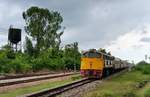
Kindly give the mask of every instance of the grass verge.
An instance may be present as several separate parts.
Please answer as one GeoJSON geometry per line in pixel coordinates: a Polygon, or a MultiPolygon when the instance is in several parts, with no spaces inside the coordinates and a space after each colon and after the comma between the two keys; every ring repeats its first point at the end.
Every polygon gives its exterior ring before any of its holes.
{"type": "Polygon", "coordinates": [[[149,83],[146,83],[145,85],[145,81],[150,81],[150,75],[148,74],[144,74],[140,71],[136,70],[132,70],[134,71],[127,72],[123,74],[116,76],[112,77],[112,78],[107,80],[103,82],[99,85],[92,91],[82,96],[85,97],[150,97],[150,87],[149,83]]]}

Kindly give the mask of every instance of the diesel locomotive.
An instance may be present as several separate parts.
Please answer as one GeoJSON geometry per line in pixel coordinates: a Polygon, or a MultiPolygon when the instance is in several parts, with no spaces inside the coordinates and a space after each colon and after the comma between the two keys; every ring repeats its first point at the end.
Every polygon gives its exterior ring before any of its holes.
{"type": "Polygon", "coordinates": [[[106,53],[101,50],[91,49],[90,50],[83,52],[81,58],[81,64],[80,71],[81,75],[85,77],[96,78],[100,78],[108,76],[113,73],[120,70],[127,68],[128,68],[128,64],[129,65],[127,61],[122,60],[113,56],[109,53],[106,53]]]}

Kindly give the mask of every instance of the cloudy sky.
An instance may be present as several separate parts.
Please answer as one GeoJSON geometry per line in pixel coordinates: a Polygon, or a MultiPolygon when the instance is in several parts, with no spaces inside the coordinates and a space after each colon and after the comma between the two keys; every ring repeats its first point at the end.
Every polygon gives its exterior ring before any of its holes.
{"type": "Polygon", "coordinates": [[[62,38],[63,42],[62,45],[69,43],[75,42],[75,41],[79,42],[80,50],[86,50],[92,48],[105,48],[109,51],[114,55],[118,57],[132,61],[133,60],[137,62],[144,59],[144,54],[150,54],[150,5],[149,7],[150,1],[148,0],[1,0],[0,7],[0,45],[7,43],[7,30],[11,24],[15,27],[23,28],[24,24],[24,20],[22,18],[22,12],[26,10],[32,6],[37,6],[45,8],[52,10],[59,11],[63,17],[64,20],[62,25],[66,27],[65,32],[62,38]]]}

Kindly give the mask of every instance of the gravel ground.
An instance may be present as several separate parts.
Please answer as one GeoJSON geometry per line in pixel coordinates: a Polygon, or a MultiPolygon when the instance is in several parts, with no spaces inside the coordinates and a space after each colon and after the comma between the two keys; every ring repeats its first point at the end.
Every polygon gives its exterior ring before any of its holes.
{"type": "Polygon", "coordinates": [[[57,96],[58,97],[81,97],[83,94],[88,92],[94,89],[96,89],[94,88],[102,82],[101,80],[97,80],[97,81],[92,82],[81,86],[70,90],[63,93],[57,96]]]}

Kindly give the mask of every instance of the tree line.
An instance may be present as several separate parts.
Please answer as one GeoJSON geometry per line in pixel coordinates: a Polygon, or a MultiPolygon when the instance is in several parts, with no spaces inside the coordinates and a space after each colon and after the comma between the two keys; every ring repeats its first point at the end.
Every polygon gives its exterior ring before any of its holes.
{"type": "Polygon", "coordinates": [[[78,47],[78,43],[76,42],[69,44],[65,45],[64,47],[60,47],[61,41],[61,37],[64,33],[63,28],[61,25],[63,21],[63,18],[58,11],[49,11],[48,9],[44,8],[35,7],[31,7],[24,12],[23,12],[22,16],[25,22],[25,30],[26,34],[24,48],[24,52],[20,51],[16,52],[14,52],[12,48],[8,45],[3,46],[1,50],[0,51],[0,73],[20,73],[37,72],[43,70],[63,70],[67,69],[68,70],[73,70],[75,66],[77,70],[78,68],[79,70],[80,60],[80,53],[78,47]]]}

